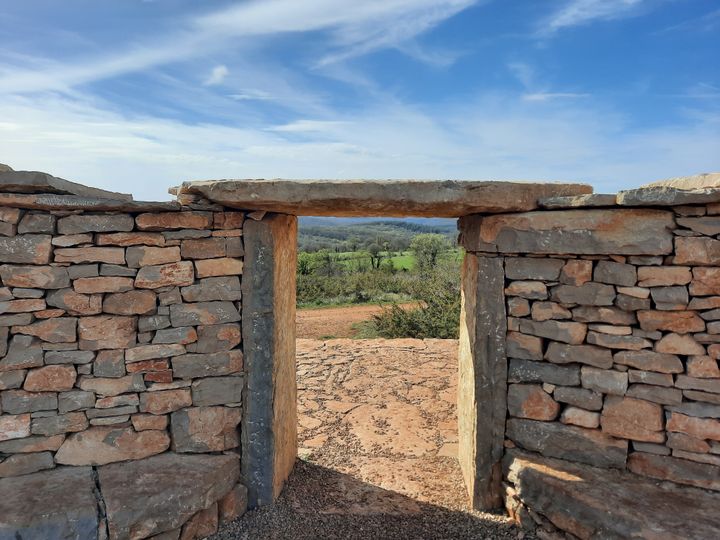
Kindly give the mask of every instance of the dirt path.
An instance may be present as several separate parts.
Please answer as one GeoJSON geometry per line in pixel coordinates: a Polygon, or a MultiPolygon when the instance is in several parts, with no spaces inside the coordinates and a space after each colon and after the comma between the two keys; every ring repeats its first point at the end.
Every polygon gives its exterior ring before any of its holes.
{"type": "Polygon", "coordinates": [[[274,506],[253,511],[220,531],[216,539],[386,539],[409,540],[509,538],[523,537],[505,516],[470,511],[457,459],[456,394],[457,388],[457,342],[449,340],[356,340],[342,339],[322,341],[300,339],[297,343],[299,420],[299,460],[283,494],[274,506]]]}
{"type": "MultiPolygon", "coordinates": [[[[331,308],[305,309],[298,309],[296,317],[296,334],[298,339],[326,339],[354,337],[353,324],[368,320],[375,314],[379,313],[383,309],[376,305],[360,305],[331,308]]],[[[402,307],[412,307],[414,303],[401,304],[402,307]]]]}

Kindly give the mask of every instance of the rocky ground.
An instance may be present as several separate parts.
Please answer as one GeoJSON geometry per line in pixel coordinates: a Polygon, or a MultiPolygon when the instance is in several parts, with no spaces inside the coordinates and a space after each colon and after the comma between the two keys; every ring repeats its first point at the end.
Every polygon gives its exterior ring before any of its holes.
{"type": "MultiPolygon", "coordinates": [[[[296,323],[297,338],[316,339],[324,340],[338,338],[351,338],[356,336],[357,332],[356,324],[369,320],[373,315],[381,312],[382,308],[377,305],[361,305],[354,306],[306,309],[297,310],[296,323]]],[[[401,304],[402,307],[412,307],[413,303],[401,304]]]]}
{"type": "Polygon", "coordinates": [[[299,460],[283,494],[274,506],[250,512],[243,518],[222,528],[215,539],[386,539],[517,538],[521,535],[505,516],[470,511],[457,460],[457,433],[455,413],[457,360],[457,342],[446,340],[362,340],[336,339],[327,341],[299,339],[297,348],[299,403],[299,460]]]}

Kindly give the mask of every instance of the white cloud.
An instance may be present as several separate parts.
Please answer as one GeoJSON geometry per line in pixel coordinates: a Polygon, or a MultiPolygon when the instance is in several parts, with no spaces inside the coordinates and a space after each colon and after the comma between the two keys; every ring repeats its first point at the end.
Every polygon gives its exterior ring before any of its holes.
{"type": "Polygon", "coordinates": [[[588,24],[594,21],[606,21],[628,17],[637,14],[640,7],[646,6],[654,0],[567,0],[562,7],[554,12],[541,24],[540,31],[541,35],[553,34],[561,29],[588,24]]]}
{"type": "Polygon", "coordinates": [[[273,177],[304,178],[442,178],[592,181],[598,191],[618,190],[661,178],[719,169],[720,119],[702,109],[682,123],[640,130],[628,129],[624,117],[609,109],[584,107],[584,101],[550,100],[530,103],[503,95],[492,95],[427,111],[395,103],[378,104],[353,115],[334,114],[333,120],[301,120],[270,130],[261,125],[236,127],[214,124],[187,124],[174,120],[120,115],[97,102],[47,94],[30,98],[14,97],[0,101],[0,161],[18,169],[46,170],[61,177],[117,191],[132,191],[138,199],[162,199],[168,187],[189,179],[273,177]]]}
{"type": "Polygon", "coordinates": [[[526,101],[544,101],[560,99],[574,99],[590,97],[590,94],[584,93],[560,92],[537,92],[533,93],[529,93],[523,94],[522,99],[526,101]]]}
{"type": "Polygon", "coordinates": [[[222,83],[228,75],[229,73],[227,66],[223,65],[216,65],[212,70],[209,76],[204,82],[204,86],[209,86],[218,85],[222,83]]]}

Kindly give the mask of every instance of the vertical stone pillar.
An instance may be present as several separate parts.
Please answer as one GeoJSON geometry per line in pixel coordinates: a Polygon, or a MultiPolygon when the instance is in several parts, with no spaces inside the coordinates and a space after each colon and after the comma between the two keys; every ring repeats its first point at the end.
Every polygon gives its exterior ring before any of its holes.
{"type": "Polygon", "coordinates": [[[242,471],[248,490],[249,504],[253,507],[271,503],[279,494],[285,481],[292,470],[297,454],[297,433],[295,335],[296,269],[297,249],[297,217],[279,214],[267,214],[261,221],[247,220],[244,227],[245,261],[242,289],[242,320],[245,364],[247,373],[247,386],[244,399],[244,412],[241,432],[242,444],[242,471]]]}
{"type": "Polygon", "coordinates": [[[504,271],[502,258],[480,256],[468,252],[464,260],[462,280],[462,309],[460,327],[458,403],[459,439],[459,460],[473,508],[483,510],[497,508],[502,505],[501,492],[501,466],[506,416],[507,362],[505,348],[507,324],[504,296],[504,271]]]}

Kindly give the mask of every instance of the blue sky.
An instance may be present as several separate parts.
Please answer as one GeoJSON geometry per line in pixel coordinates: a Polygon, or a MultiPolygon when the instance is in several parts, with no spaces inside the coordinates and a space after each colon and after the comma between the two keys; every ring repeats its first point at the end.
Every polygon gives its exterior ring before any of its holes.
{"type": "Polygon", "coordinates": [[[0,161],[18,169],[40,170],[92,185],[134,193],[138,199],[164,199],[167,187],[189,179],[232,178],[442,178],[590,181],[598,192],[608,192],[667,177],[720,170],[720,3],[716,0],[270,0],[255,1],[125,0],[27,0],[0,4],[0,161]]]}

